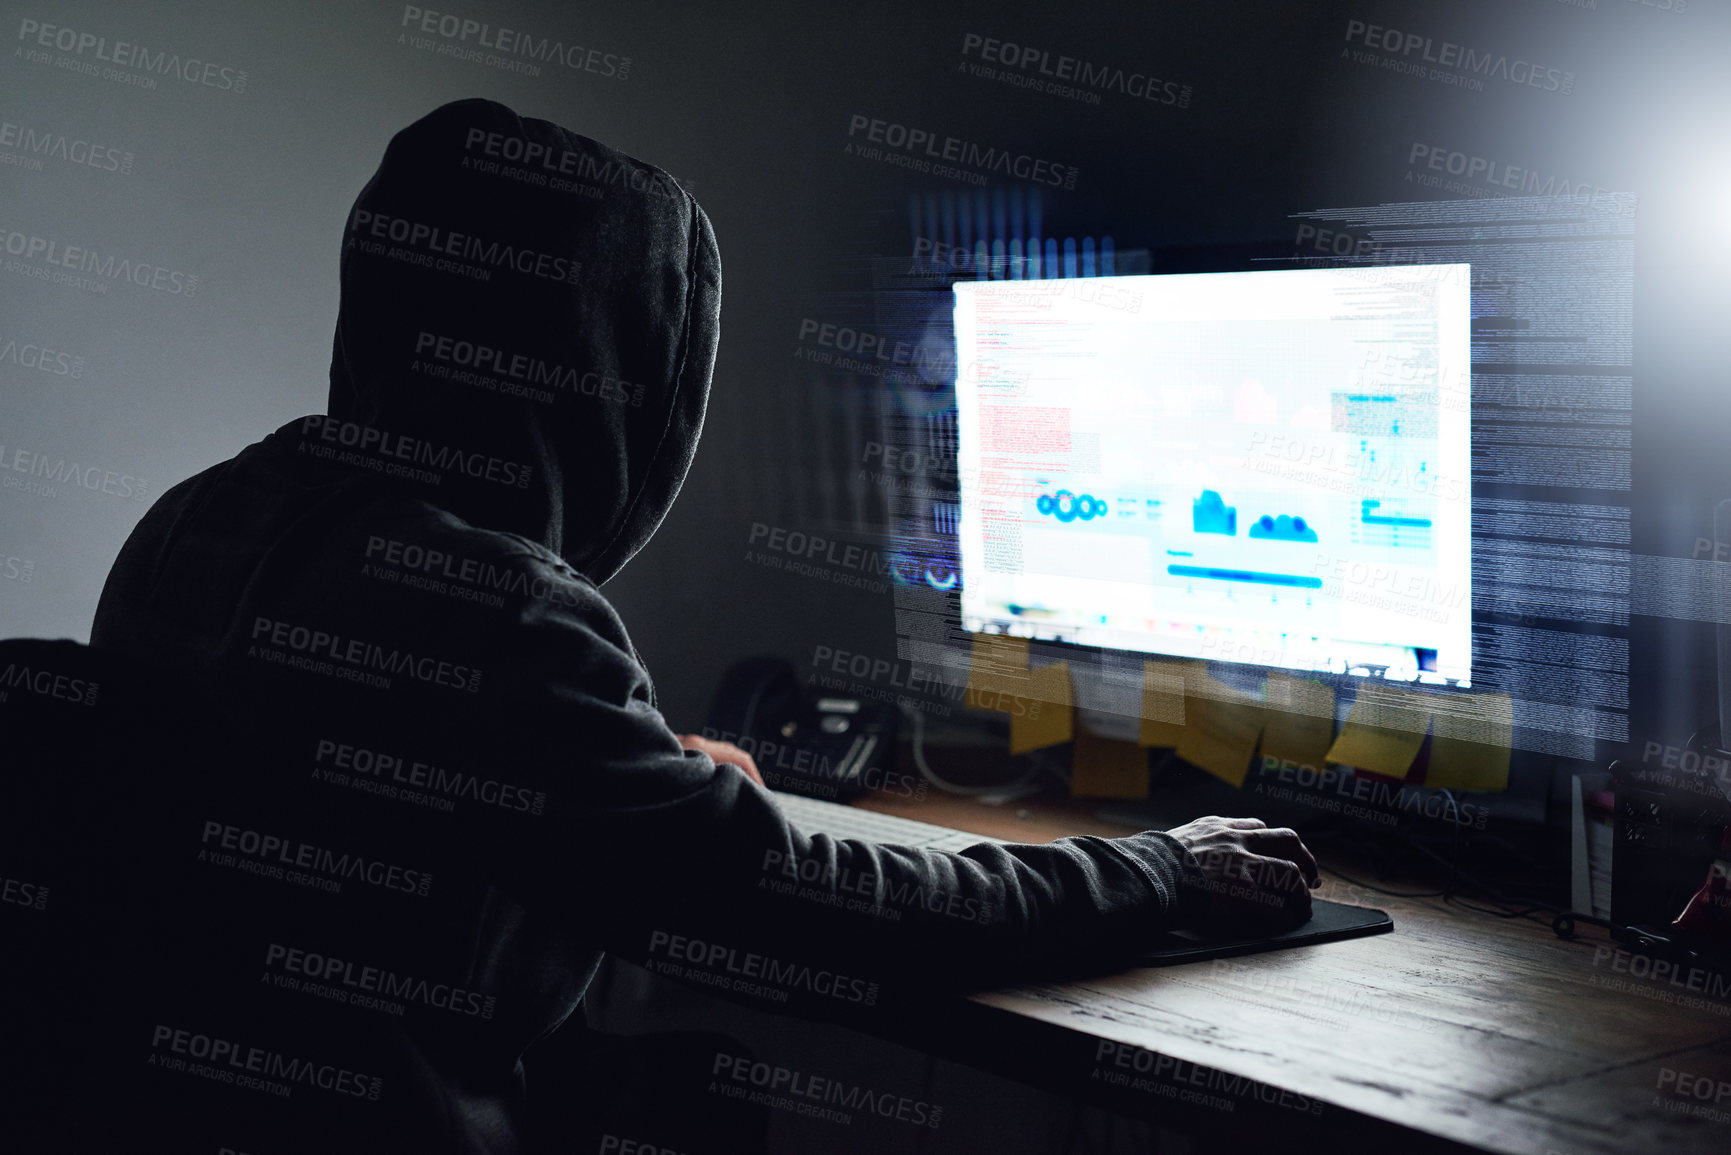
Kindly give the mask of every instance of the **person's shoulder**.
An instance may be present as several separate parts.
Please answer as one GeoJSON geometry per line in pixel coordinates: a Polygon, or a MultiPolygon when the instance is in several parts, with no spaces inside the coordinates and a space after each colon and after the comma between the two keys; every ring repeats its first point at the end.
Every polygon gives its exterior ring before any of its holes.
{"type": "Polygon", "coordinates": [[[651,697],[647,677],[622,618],[593,582],[546,545],[516,533],[480,527],[425,500],[405,495],[380,495],[355,509],[338,535],[337,551],[358,564],[359,583],[348,587],[365,605],[350,603],[363,616],[404,635],[404,644],[456,655],[487,671],[488,696],[521,697],[553,669],[579,670],[593,692],[621,701],[651,697]]]}
{"type": "Polygon", "coordinates": [[[374,496],[357,513],[356,520],[370,529],[370,536],[380,538],[379,549],[391,544],[400,550],[412,544],[460,552],[464,557],[484,558],[497,564],[511,563],[527,567],[543,567],[577,582],[588,581],[549,547],[520,534],[476,525],[426,499],[405,494],[385,492],[374,496]]]}
{"type": "Polygon", "coordinates": [[[424,499],[395,494],[378,496],[352,513],[346,535],[353,541],[351,549],[368,571],[403,586],[441,593],[454,601],[471,603],[478,608],[511,609],[532,616],[537,609],[559,609],[612,620],[615,614],[595,584],[549,547],[520,534],[478,526],[424,499]]]}

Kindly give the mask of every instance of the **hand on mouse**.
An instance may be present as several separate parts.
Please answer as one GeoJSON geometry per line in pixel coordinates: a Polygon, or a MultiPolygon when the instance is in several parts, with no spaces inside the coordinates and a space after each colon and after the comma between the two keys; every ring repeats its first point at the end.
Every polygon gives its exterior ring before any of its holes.
{"type": "Polygon", "coordinates": [[[1208,898],[1205,929],[1223,932],[1290,929],[1307,921],[1311,909],[1309,889],[1321,885],[1315,858],[1291,828],[1270,828],[1258,818],[1203,817],[1166,832],[1190,850],[1201,866],[1208,898]]]}
{"type": "Polygon", "coordinates": [[[682,748],[706,753],[714,762],[735,765],[760,786],[766,785],[751,755],[731,743],[708,739],[695,735],[677,735],[682,748]]]}

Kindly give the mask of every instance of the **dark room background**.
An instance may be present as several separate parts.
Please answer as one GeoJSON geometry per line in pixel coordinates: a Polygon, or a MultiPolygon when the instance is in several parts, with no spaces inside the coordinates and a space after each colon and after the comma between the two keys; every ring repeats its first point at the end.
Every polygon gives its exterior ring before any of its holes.
{"type": "Polygon", "coordinates": [[[393,133],[446,100],[482,95],[573,128],[672,172],[714,221],[724,268],[722,344],[702,447],[679,502],[656,540],[607,588],[657,681],[670,722],[695,729],[721,670],[754,652],[803,661],[817,647],[896,656],[896,593],[887,583],[842,584],[754,563],[754,533],[813,533],[868,547],[882,535],[888,503],[873,474],[902,397],[871,379],[813,367],[814,333],[862,323],[881,263],[932,252],[934,215],[1018,205],[1052,237],[1112,237],[1119,252],[1147,250],[1156,273],[1185,248],[1315,260],[1392,240],[1351,224],[1353,207],[1544,195],[1633,214],[1633,313],[1593,322],[1633,337],[1633,354],[1605,371],[1632,378],[1632,402],[1575,448],[1598,480],[1573,502],[1629,509],[1628,529],[1590,583],[1625,602],[1626,724],[1569,753],[1587,760],[1657,737],[1674,742],[1713,716],[1713,626],[1728,618],[1712,511],[1731,491],[1727,286],[1731,264],[1731,15],[1719,0],[1218,0],[1205,4],[501,2],[7,3],[0,80],[0,633],[85,639],[105,575],[127,533],[162,491],[324,402],[344,216],[393,133]],[[856,147],[898,126],[1044,160],[1061,182],[917,170],[856,147]],[[1085,63],[1088,83],[1052,81],[1061,57],[1085,63]],[[1484,67],[1440,66],[1447,45],[1484,67]],[[80,271],[67,269],[69,248],[99,255],[80,271]]]}

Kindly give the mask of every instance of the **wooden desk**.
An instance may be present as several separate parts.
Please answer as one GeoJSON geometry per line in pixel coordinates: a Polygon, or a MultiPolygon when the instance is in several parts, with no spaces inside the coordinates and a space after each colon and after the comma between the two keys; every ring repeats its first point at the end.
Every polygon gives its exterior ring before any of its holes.
{"type": "MultiPolygon", "coordinates": [[[[1479,915],[1434,899],[1400,899],[1360,890],[1326,876],[1318,896],[1384,908],[1396,920],[1393,934],[1234,959],[1132,971],[1086,982],[1038,985],[975,995],[971,1002],[996,1012],[1229,1072],[1431,1136],[1491,1151],[1531,1155],[1642,1152],[1731,1152],[1731,974],[1697,977],[1697,985],[1717,981],[1719,997],[1696,994],[1698,1005],[1685,1005],[1687,976],[1658,982],[1595,927],[1576,941],[1561,940],[1541,922],[1479,915]]],[[[1067,833],[1122,834],[1125,829],[1091,818],[1089,803],[1071,801],[997,806],[949,797],[904,804],[873,800],[869,808],[1007,839],[1042,842],[1067,833]]]]}

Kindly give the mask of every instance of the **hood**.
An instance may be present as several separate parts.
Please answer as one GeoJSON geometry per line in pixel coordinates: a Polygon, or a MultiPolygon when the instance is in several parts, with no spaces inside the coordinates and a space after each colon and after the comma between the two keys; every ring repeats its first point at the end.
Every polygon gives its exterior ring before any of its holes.
{"type": "Polygon", "coordinates": [[[649,540],[680,489],[701,431],[719,333],[720,267],[714,234],[705,213],[668,174],[550,122],[520,116],[502,104],[473,98],[444,105],[396,134],[349,216],[341,259],[341,297],[330,377],[328,417],[378,431],[380,436],[489,463],[485,469],[451,471],[423,498],[477,526],[521,534],[552,549],[598,585],[612,576],[649,540]]]}

